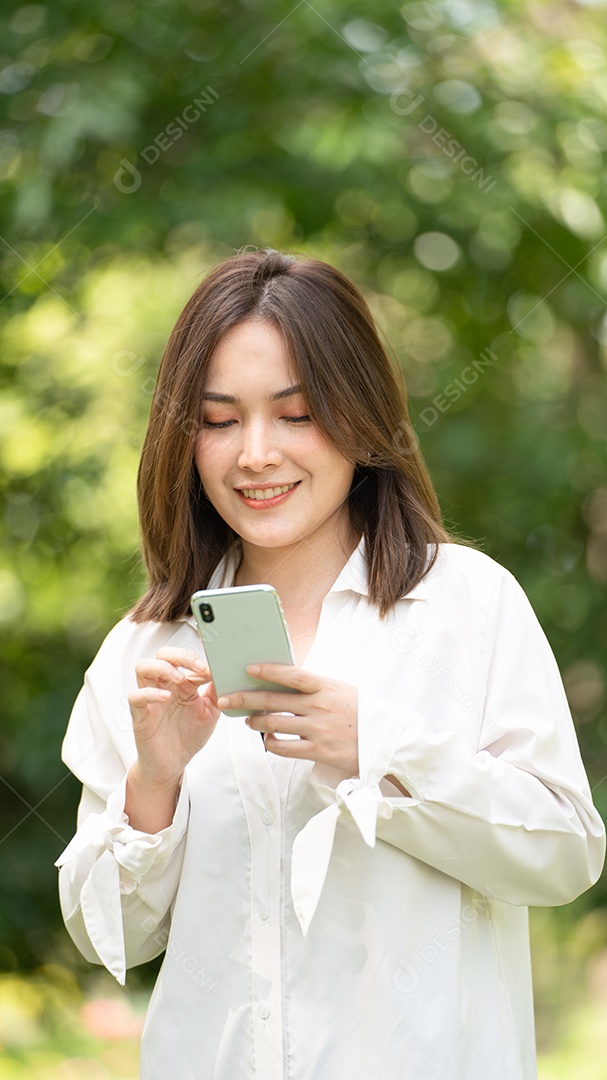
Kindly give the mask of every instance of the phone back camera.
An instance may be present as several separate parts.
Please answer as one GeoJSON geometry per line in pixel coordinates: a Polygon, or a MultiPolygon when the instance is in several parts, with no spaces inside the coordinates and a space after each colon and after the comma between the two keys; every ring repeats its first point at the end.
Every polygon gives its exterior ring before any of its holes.
{"type": "Polygon", "coordinates": [[[202,621],[206,623],[210,623],[214,621],[215,617],[211,605],[207,603],[200,604],[200,613],[202,621]]]}

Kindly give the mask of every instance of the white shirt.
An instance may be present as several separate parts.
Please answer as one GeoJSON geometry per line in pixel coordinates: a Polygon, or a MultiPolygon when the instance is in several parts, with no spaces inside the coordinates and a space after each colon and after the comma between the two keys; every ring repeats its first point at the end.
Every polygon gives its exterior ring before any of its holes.
{"type": "MultiPolygon", "coordinates": [[[[536,1073],[526,905],[566,904],[594,883],[604,863],[605,829],[593,805],[556,661],[527,599],[511,574],[483,553],[458,545],[441,545],[438,563],[382,622],[367,597],[363,540],[326,596],[306,669],[359,687],[359,777],[265,753],[261,738],[240,719],[221,716],[212,738],[187,766],[173,824],[155,836],[132,830],[124,813],[124,776],[136,753],[126,695],[135,687],[135,662],[168,644],[202,650],[193,619],[137,625],[125,618],[110,632],[88,672],[64,741],[63,759],[84,784],[77,835],[59,859],[61,905],[69,932],[87,960],[105,964],[122,984],[126,969],[167,951],[148,1011],[142,1042],[142,1080],[532,1080],[536,1073]],[[384,776],[394,774],[412,795],[405,798],[384,776]]],[[[230,560],[221,560],[210,586],[232,579],[230,560]]]]}

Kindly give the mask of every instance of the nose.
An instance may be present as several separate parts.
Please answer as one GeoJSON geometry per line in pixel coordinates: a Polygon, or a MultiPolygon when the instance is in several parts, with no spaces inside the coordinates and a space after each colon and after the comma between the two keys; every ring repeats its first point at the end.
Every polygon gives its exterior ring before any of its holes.
{"type": "Polygon", "coordinates": [[[242,441],[238,457],[238,468],[259,474],[267,466],[275,466],[280,464],[282,460],[282,453],[278,444],[276,431],[273,425],[262,422],[243,423],[242,432],[242,441]]]}

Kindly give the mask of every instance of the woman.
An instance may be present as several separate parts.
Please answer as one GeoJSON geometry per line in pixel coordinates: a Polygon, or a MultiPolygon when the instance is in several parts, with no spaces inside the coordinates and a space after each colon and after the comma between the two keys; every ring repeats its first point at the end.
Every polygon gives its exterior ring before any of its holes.
{"type": "Polygon", "coordinates": [[[344,1080],[529,1080],[536,1075],[526,907],[567,903],[595,882],[603,864],[605,835],[592,801],[555,659],[526,598],[510,574],[486,555],[450,540],[441,523],[437,501],[407,419],[406,403],[363,299],[343,274],[321,262],[262,251],[237,255],[213,270],[195,292],[176,324],[162,363],[139,473],[140,518],[150,587],[133,611],[111,631],[88,672],[64,742],[64,760],[84,784],[77,835],[59,860],[62,909],[69,931],[85,958],[106,965],[122,984],[126,969],[166,951],[142,1038],[142,1077],[207,1080],[344,1080]],[[297,666],[265,665],[252,673],[285,686],[281,694],[258,691],[217,699],[188,604],[195,588],[261,583],[277,587],[289,627],[297,666]],[[244,721],[220,714],[235,705],[257,711],[244,721]]]}

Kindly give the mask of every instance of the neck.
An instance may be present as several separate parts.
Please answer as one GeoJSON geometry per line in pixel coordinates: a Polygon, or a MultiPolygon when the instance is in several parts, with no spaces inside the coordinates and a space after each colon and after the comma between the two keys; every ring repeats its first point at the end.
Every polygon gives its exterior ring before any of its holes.
{"type": "Polygon", "coordinates": [[[272,585],[278,592],[284,608],[297,608],[320,603],[339,575],[358,544],[360,537],[349,527],[346,535],[329,534],[322,538],[305,539],[287,547],[275,548],[263,548],[243,541],[241,562],[236,572],[234,584],[242,585],[263,583],[272,585]]]}

